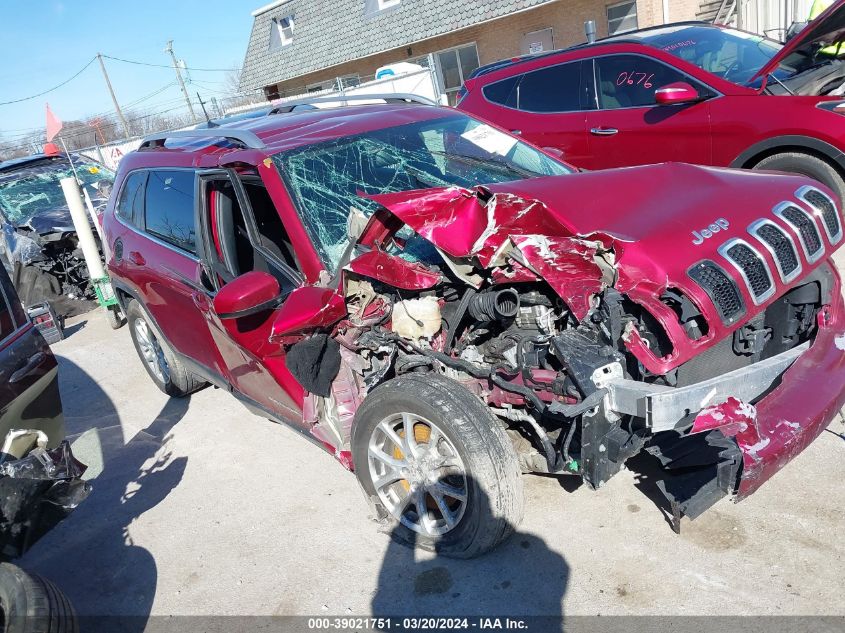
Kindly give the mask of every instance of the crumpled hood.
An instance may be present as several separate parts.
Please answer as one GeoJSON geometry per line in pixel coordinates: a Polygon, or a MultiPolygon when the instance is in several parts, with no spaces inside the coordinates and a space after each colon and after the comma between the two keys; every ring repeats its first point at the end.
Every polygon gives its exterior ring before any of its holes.
{"type": "Polygon", "coordinates": [[[717,258],[717,248],[731,237],[745,238],[750,224],[763,217],[771,217],[773,207],[784,200],[796,201],[795,191],[809,182],[805,177],[697,166],[681,163],[664,163],[655,165],[591,172],[572,177],[541,178],[491,186],[491,190],[543,201],[550,213],[569,235],[589,236],[598,232],[615,240],[620,273],[655,282],[683,279],[687,270],[703,258],[717,258]]]}
{"type": "Polygon", "coordinates": [[[473,192],[457,188],[431,189],[372,197],[411,228],[453,257],[477,257],[482,266],[492,265],[506,240],[516,235],[598,240],[614,251],[620,274],[631,278],[631,284],[642,281],[665,284],[667,279],[681,280],[690,266],[704,258],[716,258],[718,249],[729,237],[745,237],[749,224],[763,217],[771,217],[772,208],[783,200],[795,200],[795,190],[808,182],[805,177],[697,166],[679,162],[591,172],[574,175],[546,177],[484,186],[494,195],[495,205],[483,206],[473,192]]]}
{"type": "MultiPolygon", "coordinates": [[[[802,185],[819,184],[800,176],[705,167],[676,163],[662,164],[508,182],[468,190],[457,188],[433,189],[374,196],[381,205],[451,258],[469,258],[482,267],[492,269],[503,265],[508,257],[547,280],[580,320],[591,308],[591,297],[611,285],[647,309],[658,319],[677,344],[673,358],[656,359],[641,341],[633,340],[651,370],[662,372],[696,355],[696,347],[710,346],[741,325],[784,292],[787,286],[775,278],[776,292],[766,302],[755,305],[739,277],[717,250],[731,238],[750,239],[747,228],[758,219],[774,219],[773,207],[786,200],[802,207],[795,194],[802,185]],[[743,318],[725,326],[710,298],[686,273],[692,266],[706,259],[712,260],[732,274],[748,306],[743,318]],[[710,324],[710,336],[689,343],[674,314],[659,299],[668,287],[678,288],[697,303],[710,324]]],[[[793,286],[825,258],[811,266],[806,264],[799,278],[787,285],[793,286]]]]}
{"type": "Polygon", "coordinates": [[[38,213],[27,221],[15,226],[29,228],[41,235],[45,235],[56,232],[75,232],[74,226],[70,212],[67,206],[54,207],[51,211],[38,213]]]}

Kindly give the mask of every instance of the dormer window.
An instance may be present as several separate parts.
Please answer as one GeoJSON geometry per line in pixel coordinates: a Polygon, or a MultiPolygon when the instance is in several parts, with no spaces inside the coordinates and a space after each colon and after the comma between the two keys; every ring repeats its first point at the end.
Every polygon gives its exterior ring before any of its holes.
{"type": "Polygon", "coordinates": [[[293,39],[294,19],[292,15],[279,18],[273,18],[271,22],[270,39],[270,50],[275,50],[292,43],[293,39]]]}
{"type": "Polygon", "coordinates": [[[386,9],[400,4],[401,0],[377,0],[378,10],[386,9]]]}

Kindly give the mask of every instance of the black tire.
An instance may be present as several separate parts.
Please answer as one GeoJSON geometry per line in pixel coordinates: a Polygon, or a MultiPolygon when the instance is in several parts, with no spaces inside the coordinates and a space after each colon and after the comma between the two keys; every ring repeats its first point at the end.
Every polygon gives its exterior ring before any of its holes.
{"type": "Polygon", "coordinates": [[[0,566],[0,610],[2,610],[2,633],[78,633],[78,626],[73,608],[65,595],[51,582],[35,574],[28,573],[17,566],[4,562],[0,566]]]}
{"type": "Polygon", "coordinates": [[[148,317],[137,301],[132,298],[127,305],[126,313],[130,334],[138,356],[151,379],[163,392],[172,397],[184,397],[204,387],[206,383],[186,369],[173,351],[156,326],[148,317]],[[153,342],[160,351],[165,364],[161,376],[157,376],[145,358],[139,338],[137,324],[140,320],[146,325],[153,342]]]}
{"type": "Polygon", "coordinates": [[[126,322],[125,318],[120,310],[117,306],[110,306],[106,308],[107,320],[112,330],[120,329],[126,322]]]}
{"type": "Polygon", "coordinates": [[[840,201],[845,200],[845,182],[839,172],[830,164],[824,160],[809,154],[798,152],[785,152],[770,156],[762,160],[752,168],[756,170],[770,170],[794,173],[810,177],[832,189],[839,197],[840,201]]]}
{"type": "Polygon", "coordinates": [[[383,384],[370,393],[357,411],[352,436],[352,452],[358,478],[368,497],[384,509],[373,484],[368,460],[370,440],[381,421],[401,413],[408,413],[432,421],[455,448],[466,468],[467,502],[461,518],[451,530],[440,536],[431,537],[412,530],[394,518],[393,537],[399,542],[455,558],[472,558],[492,549],[508,538],[522,520],[524,496],[518,459],[501,423],[477,397],[456,382],[435,374],[407,374],[383,384]]]}
{"type": "Polygon", "coordinates": [[[21,301],[24,306],[31,306],[39,303],[48,302],[54,304],[62,296],[61,285],[58,279],[53,275],[33,266],[17,266],[14,285],[21,301]]]}

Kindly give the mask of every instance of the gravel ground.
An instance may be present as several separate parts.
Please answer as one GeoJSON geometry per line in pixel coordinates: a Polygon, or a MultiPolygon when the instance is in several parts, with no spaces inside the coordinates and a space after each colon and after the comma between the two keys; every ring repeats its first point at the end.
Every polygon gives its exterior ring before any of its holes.
{"type": "Polygon", "coordinates": [[[845,614],[841,583],[845,575],[845,485],[845,427],[837,420],[804,452],[753,496],[737,505],[724,500],[694,522],[684,519],[680,536],[671,531],[650,490],[626,470],[597,493],[550,477],[526,476],[527,512],[517,534],[493,554],[465,563],[417,553],[395,544],[368,519],[368,508],[352,474],[297,433],[250,414],[235,399],[216,389],[205,389],[188,400],[168,400],[147,377],[131,345],[127,328],[111,332],[101,310],[74,319],[68,339],[53,346],[61,365],[61,387],[69,429],[80,457],[91,465],[94,493],[73,515],[34,547],[21,563],[53,579],[68,594],[80,614],[354,615],[414,612],[425,614],[845,614]]]}

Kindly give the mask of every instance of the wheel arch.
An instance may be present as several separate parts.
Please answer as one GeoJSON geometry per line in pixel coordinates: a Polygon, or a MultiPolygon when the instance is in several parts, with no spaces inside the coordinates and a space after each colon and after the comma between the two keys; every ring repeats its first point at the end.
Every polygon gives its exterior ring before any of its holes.
{"type": "Polygon", "coordinates": [[[838,172],[841,177],[845,180],[845,154],[834,145],[813,137],[798,135],[785,135],[764,140],[748,148],[733,160],[729,166],[733,168],[751,168],[763,160],[776,154],[794,152],[803,153],[813,156],[826,162],[838,172]]]}

